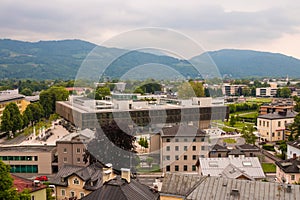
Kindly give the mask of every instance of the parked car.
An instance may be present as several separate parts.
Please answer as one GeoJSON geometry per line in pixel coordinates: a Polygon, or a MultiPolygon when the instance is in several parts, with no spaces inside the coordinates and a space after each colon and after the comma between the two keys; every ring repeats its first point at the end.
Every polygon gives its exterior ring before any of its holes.
{"type": "Polygon", "coordinates": [[[35,180],[44,181],[48,181],[48,177],[46,176],[38,176],[40,177],[36,177],[35,180]]]}

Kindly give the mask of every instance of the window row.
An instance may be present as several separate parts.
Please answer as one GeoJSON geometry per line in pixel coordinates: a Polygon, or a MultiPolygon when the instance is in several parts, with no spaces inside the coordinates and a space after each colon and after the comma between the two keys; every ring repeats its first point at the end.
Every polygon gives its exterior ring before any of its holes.
{"type": "Polygon", "coordinates": [[[7,161],[38,161],[38,156],[0,156],[0,160],[7,161]]]}
{"type": "MultiPolygon", "coordinates": [[[[178,165],[174,165],[174,171],[180,171],[180,166],[178,165]]],[[[187,165],[183,165],[183,167],[182,171],[188,171],[189,166],[187,165]]],[[[169,165],[166,166],[166,170],[167,172],[171,171],[171,166],[169,165]]],[[[196,166],[194,165],[192,165],[192,171],[196,171],[196,166]]]]}
{"type": "MultiPolygon", "coordinates": [[[[192,160],[197,160],[197,155],[192,155],[192,160]]],[[[164,160],[170,160],[170,156],[168,155],[166,155],[164,160]]],[[[188,160],[188,155],[184,155],[183,158],[183,160],[188,160]]],[[[179,160],[181,158],[177,155],[175,155],[175,160],[179,160]]]]}
{"type": "MultiPolygon", "coordinates": [[[[171,147],[170,146],[166,146],[166,151],[170,151],[171,149],[171,147]]],[[[196,151],[197,149],[197,147],[196,146],[192,146],[192,151],[196,151]]],[[[175,151],[179,151],[180,147],[179,146],[175,146],[175,151]]],[[[188,150],[188,146],[183,146],[183,150],[186,151],[188,150]]],[[[205,146],[201,146],[201,150],[204,151],[205,150],[205,146]]]]}
{"type": "Polygon", "coordinates": [[[38,173],[38,166],[36,165],[10,165],[11,169],[10,170],[11,173],[38,173]]]}
{"type": "Polygon", "coordinates": [[[200,137],[202,138],[174,138],[176,139],[166,138],[165,141],[168,142],[172,142],[170,141],[175,142],[173,141],[178,142],[203,142],[205,141],[205,137],[200,137]]]}

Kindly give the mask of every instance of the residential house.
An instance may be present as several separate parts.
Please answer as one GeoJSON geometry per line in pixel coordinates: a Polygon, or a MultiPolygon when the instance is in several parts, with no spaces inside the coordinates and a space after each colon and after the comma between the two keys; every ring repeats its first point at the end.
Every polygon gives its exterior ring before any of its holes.
{"type": "Polygon", "coordinates": [[[86,129],[81,131],[68,134],[56,141],[57,148],[58,162],[58,169],[62,168],[64,164],[65,165],[87,166],[88,164],[83,161],[83,157],[85,153],[86,147],[89,141],[93,139],[95,135],[95,131],[93,131],[89,129],[86,129]]]}
{"type": "Polygon", "coordinates": [[[209,156],[210,158],[223,157],[254,157],[260,155],[261,155],[260,149],[257,147],[253,145],[248,144],[238,145],[230,149],[225,146],[222,146],[218,144],[215,144],[209,152],[209,156]]]}
{"type": "Polygon", "coordinates": [[[18,192],[22,192],[26,189],[29,190],[30,198],[32,200],[46,200],[47,198],[46,190],[47,186],[38,181],[34,181],[23,178],[12,174],[11,175],[13,179],[13,186],[18,192]]]}
{"type": "Polygon", "coordinates": [[[288,159],[298,157],[300,157],[300,140],[295,140],[297,141],[292,141],[287,143],[287,157],[288,159]]]}
{"type": "Polygon", "coordinates": [[[277,161],[275,162],[276,166],[276,176],[279,182],[284,183],[299,183],[300,181],[300,159],[295,157],[296,158],[292,158],[285,160],[281,161],[277,161]]]}
{"type": "Polygon", "coordinates": [[[78,166],[64,165],[58,172],[51,183],[56,186],[56,200],[63,200],[66,198],[82,198],[88,194],[102,186],[102,179],[103,165],[96,163],[93,164],[86,167],[78,166]]]}
{"type": "Polygon", "coordinates": [[[202,157],[207,157],[208,153],[208,138],[206,134],[201,130],[197,127],[189,125],[174,125],[176,126],[162,128],[161,132],[154,137],[151,137],[150,142],[150,146],[156,146],[154,147],[150,147],[152,154],[154,150],[159,151],[160,155],[160,161],[163,172],[183,172],[196,173],[196,168],[195,164],[199,156],[202,157]]]}
{"type": "Polygon", "coordinates": [[[265,178],[265,175],[263,171],[260,163],[257,157],[230,157],[226,158],[199,158],[199,161],[197,162],[198,172],[200,175],[207,176],[214,176],[240,179],[255,180],[260,180],[265,178]]]}
{"type": "Polygon", "coordinates": [[[260,135],[261,139],[272,142],[273,141],[285,140],[285,131],[287,127],[286,125],[294,122],[294,119],[297,114],[296,112],[290,111],[281,111],[279,112],[270,113],[263,115],[259,115],[257,119],[257,128],[260,135]]]}
{"type": "Polygon", "coordinates": [[[136,180],[131,178],[131,174],[129,169],[121,168],[121,176],[114,175],[112,171],[108,170],[104,171],[103,176],[103,184],[101,187],[81,199],[84,200],[106,200],[110,199],[117,200],[159,200],[160,198],[159,193],[145,185],[142,184],[136,180]]]}

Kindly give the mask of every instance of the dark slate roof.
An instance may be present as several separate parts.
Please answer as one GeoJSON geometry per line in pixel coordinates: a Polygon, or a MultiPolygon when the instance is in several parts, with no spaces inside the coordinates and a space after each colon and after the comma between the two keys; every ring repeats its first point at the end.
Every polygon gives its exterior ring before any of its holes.
{"type": "Polygon", "coordinates": [[[293,141],[286,143],[289,145],[294,147],[298,149],[300,149],[300,140],[295,140],[297,141],[293,141]]]}
{"type": "Polygon", "coordinates": [[[202,181],[197,184],[193,190],[189,193],[185,199],[190,200],[201,200],[208,199],[212,200],[229,199],[242,199],[240,200],[249,199],[283,199],[300,199],[300,185],[290,185],[271,182],[254,181],[234,179],[230,179],[223,177],[214,177],[210,176],[212,177],[207,177],[202,181]],[[289,186],[291,190],[287,190],[288,186],[289,186]]]}
{"type": "Polygon", "coordinates": [[[166,173],[166,174],[163,180],[162,187],[160,193],[167,194],[169,194],[181,197],[185,196],[196,184],[205,178],[204,176],[201,176],[197,174],[191,174],[171,173],[166,173]]]}
{"type": "Polygon", "coordinates": [[[263,115],[259,115],[258,118],[269,119],[282,119],[289,118],[293,118],[299,113],[292,111],[287,111],[285,115],[284,114],[280,114],[279,112],[270,113],[263,115]]]}
{"type": "Polygon", "coordinates": [[[300,173],[300,161],[299,159],[295,159],[291,158],[292,159],[289,159],[281,161],[276,161],[275,164],[286,173],[300,173]]]}
{"type": "Polygon", "coordinates": [[[229,151],[228,155],[244,155],[246,154],[239,149],[233,149],[229,151]]]}
{"type": "Polygon", "coordinates": [[[177,137],[188,136],[192,136],[190,137],[197,136],[205,136],[205,132],[204,132],[197,127],[196,126],[186,125],[175,125],[177,126],[168,127],[164,127],[162,130],[162,137],[172,137],[179,136],[177,137]]]}
{"type": "Polygon", "coordinates": [[[236,148],[244,151],[247,150],[255,150],[259,151],[260,149],[256,146],[248,144],[242,144],[244,145],[240,145],[236,146],[236,148]]]}
{"type": "Polygon", "coordinates": [[[116,200],[159,200],[159,195],[157,192],[153,191],[147,186],[140,183],[133,179],[132,178],[129,184],[126,180],[122,179],[118,176],[116,178],[109,181],[103,184],[100,188],[86,196],[81,199],[84,200],[107,200],[111,199],[116,200]]]}
{"type": "Polygon", "coordinates": [[[226,152],[230,150],[227,149],[227,147],[222,146],[218,144],[215,144],[211,150],[214,151],[226,152]]]}
{"type": "Polygon", "coordinates": [[[81,179],[85,182],[84,189],[89,190],[95,190],[102,186],[102,173],[103,165],[102,165],[98,163],[93,164],[86,167],[82,167],[70,165],[65,165],[60,169],[55,177],[52,182],[53,184],[58,185],[64,186],[68,186],[68,184],[67,180],[69,176],[75,175],[81,179]]]}

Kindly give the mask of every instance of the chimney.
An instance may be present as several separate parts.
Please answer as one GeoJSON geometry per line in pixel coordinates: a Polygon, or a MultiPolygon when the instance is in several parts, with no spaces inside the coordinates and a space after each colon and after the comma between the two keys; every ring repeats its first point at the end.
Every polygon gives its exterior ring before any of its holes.
{"type": "Polygon", "coordinates": [[[106,182],[110,181],[111,179],[115,178],[115,173],[114,175],[112,165],[113,164],[109,163],[107,165],[106,163],[106,168],[103,168],[103,177],[102,175],[103,184],[106,182]]]}
{"type": "Polygon", "coordinates": [[[126,180],[129,184],[130,182],[130,175],[131,177],[130,169],[126,168],[121,168],[121,178],[126,180]]]}

